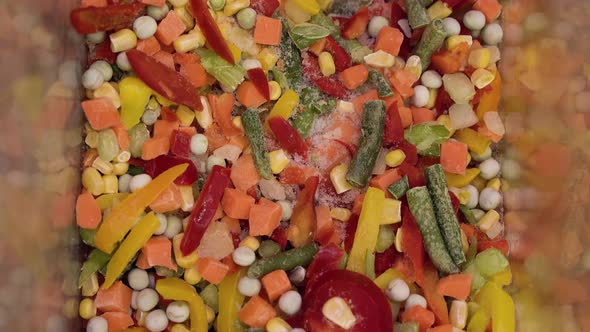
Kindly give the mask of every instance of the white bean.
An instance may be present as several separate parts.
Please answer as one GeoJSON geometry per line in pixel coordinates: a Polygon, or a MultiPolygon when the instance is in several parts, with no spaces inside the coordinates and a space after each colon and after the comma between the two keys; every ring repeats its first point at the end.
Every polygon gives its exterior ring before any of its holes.
{"type": "Polygon", "coordinates": [[[163,331],[167,328],[168,324],[168,319],[165,312],[160,309],[158,309],[151,312],[146,316],[145,323],[145,327],[151,332],[159,332],[163,331]]]}
{"type": "Polygon", "coordinates": [[[410,295],[410,291],[409,287],[405,281],[401,279],[397,278],[391,281],[388,286],[386,290],[386,294],[390,300],[397,302],[401,302],[407,300],[410,295]]]}
{"type": "Polygon", "coordinates": [[[174,301],[167,306],[166,311],[166,315],[170,321],[177,323],[181,323],[186,321],[189,318],[190,312],[187,302],[183,301],[174,301]]]}
{"type": "Polygon", "coordinates": [[[138,268],[134,268],[136,269],[133,269],[129,272],[127,277],[129,286],[133,289],[137,291],[143,290],[143,289],[147,288],[149,284],[149,280],[148,273],[144,270],[138,268]]]}
{"type": "Polygon", "coordinates": [[[302,297],[297,291],[291,290],[281,295],[279,299],[279,308],[286,314],[290,316],[294,315],[301,309],[302,301],[302,297]]]}
{"type": "Polygon", "coordinates": [[[488,211],[497,208],[500,204],[502,199],[501,194],[497,191],[491,188],[486,188],[481,191],[479,198],[479,205],[483,210],[488,211]]]}

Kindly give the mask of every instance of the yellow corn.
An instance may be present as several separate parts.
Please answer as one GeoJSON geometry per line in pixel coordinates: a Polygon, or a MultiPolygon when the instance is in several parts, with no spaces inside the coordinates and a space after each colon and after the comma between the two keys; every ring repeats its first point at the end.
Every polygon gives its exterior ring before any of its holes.
{"type": "Polygon", "coordinates": [[[311,15],[315,15],[319,13],[320,9],[320,6],[316,0],[289,0],[291,1],[304,11],[311,15]]]}
{"type": "Polygon", "coordinates": [[[113,164],[113,174],[119,176],[124,174],[127,173],[127,172],[129,168],[129,164],[125,162],[126,163],[117,163],[113,164]]]}
{"type": "Polygon", "coordinates": [[[171,332],[190,332],[190,331],[185,325],[181,324],[177,324],[173,325],[170,331],[171,332]]]}
{"type": "Polygon", "coordinates": [[[266,331],[269,332],[287,332],[291,331],[291,327],[286,321],[279,317],[276,317],[269,320],[266,325],[266,331]]]}
{"type": "Polygon", "coordinates": [[[97,309],[94,302],[91,298],[85,298],[80,302],[79,307],[79,313],[80,317],[87,320],[92,318],[96,316],[97,309]]]}
{"type": "Polygon", "coordinates": [[[213,322],[215,318],[215,313],[213,309],[207,305],[205,305],[206,315],[207,322],[209,323],[209,324],[213,322]]]}
{"type": "Polygon", "coordinates": [[[348,329],[352,327],[356,322],[356,318],[352,312],[347,302],[343,298],[339,297],[333,297],[326,301],[322,307],[322,313],[324,317],[333,323],[344,329],[348,329]]]}
{"type": "Polygon", "coordinates": [[[468,128],[463,129],[459,130],[453,135],[455,139],[468,145],[469,150],[474,152],[478,154],[483,154],[492,142],[489,139],[482,135],[481,135],[476,131],[472,129],[468,128]]]}
{"type": "Polygon", "coordinates": [[[468,59],[468,64],[475,68],[485,68],[489,65],[491,56],[490,50],[486,48],[479,48],[481,49],[476,49],[470,52],[468,59]]]}
{"type": "Polygon", "coordinates": [[[130,29],[122,29],[110,35],[111,46],[111,50],[115,53],[123,52],[131,49],[136,47],[137,43],[137,37],[135,33],[130,29]]]}
{"type": "Polygon", "coordinates": [[[383,216],[380,224],[392,224],[396,223],[401,222],[401,202],[397,200],[387,198],[384,203],[383,216]]]}
{"type": "Polygon", "coordinates": [[[119,94],[115,88],[111,83],[105,82],[97,89],[93,91],[93,97],[94,99],[99,98],[106,98],[110,100],[116,108],[122,107],[121,106],[121,100],[119,94]]]}
{"type": "Polygon", "coordinates": [[[263,69],[263,70],[267,71],[273,68],[278,60],[279,59],[279,55],[271,48],[264,48],[263,50],[258,53],[257,58],[259,62],[260,62],[263,69]]]}
{"type": "Polygon", "coordinates": [[[449,115],[443,114],[444,115],[440,115],[437,119],[436,122],[444,126],[449,132],[451,136],[455,133],[455,130],[452,125],[449,115]]]}
{"type": "Polygon", "coordinates": [[[285,2],[285,12],[286,16],[290,19],[296,24],[298,24],[306,22],[310,20],[311,19],[311,15],[306,11],[301,8],[293,1],[290,1],[290,0],[285,2]]]}
{"type": "Polygon", "coordinates": [[[129,161],[131,157],[131,156],[130,152],[126,150],[123,150],[119,152],[119,153],[114,159],[115,162],[121,163],[125,163],[129,161]]]}
{"type": "Polygon", "coordinates": [[[199,36],[193,33],[189,33],[180,36],[174,40],[173,45],[177,53],[186,53],[192,51],[196,49],[200,46],[199,43],[199,36]]]}
{"type": "Polygon", "coordinates": [[[427,13],[429,17],[431,20],[438,19],[443,19],[449,16],[452,12],[452,11],[445,3],[441,1],[437,1],[428,8],[427,13]]]}
{"type": "Polygon", "coordinates": [[[395,63],[395,58],[393,55],[386,52],[382,50],[379,50],[375,52],[367,55],[364,58],[365,63],[370,66],[381,68],[387,68],[392,67],[395,63]]]}
{"type": "Polygon", "coordinates": [[[208,102],[206,97],[202,96],[201,97],[201,102],[204,108],[200,111],[195,111],[195,116],[198,123],[203,129],[207,129],[211,126],[213,122],[211,110],[208,102]]]}
{"type": "Polygon", "coordinates": [[[400,149],[396,149],[386,154],[385,158],[385,162],[387,166],[392,167],[396,167],[400,165],[404,161],[406,157],[405,153],[401,150],[400,149]]]}
{"type": "Polygon", "coordinates": [[[275,104],[270,113],[267,119],[277,116],[283,117],[286,121],[290,117],[293,111],[299,103],[299,96],[294,90],[288,89],[290,90],[285,91],[275,104]]]}
{"type": "Polygon", "coordinates": [[[85,141],[86,144],[91,148],[96,148],[98,144],[99,138],[98,132],[93,130],[88,130],[86,134],[85,141]]]}
{"type": "Polygon", "coordinates": [[[194,285],[198,283],[203,279],[197,269],[196,265],[194,265],[184,270],[185,271],[183,277],[185,281],[192,285],[194,285]]]}
{"type": "Polygon", "coordinates": [[[333,0],[317,0],[318,3],[322,11],[323,10],[327,10],[330,6],[332,4],[333,0]]]}
{"type": "Polygon", "coordinates": [[[113,167],[111,163],[103,161],[100,157],[97,157],[93,162],[92,167],[96,169],[100,172],[105,175],[111,174],[113,170],[113,167]]]}
{"type": "MultiPolygon", "coordinates": [[[[198,254],[196,250],[188,255],[184,255],[180,249],[180,246],[184,233],[181,233],[174,236],[172,240],[173,246],[173,250],[177,264],[182,267],[188,270],[189,269],[195,267],[196,272],[196,264],[199,258],[198,254]]],[[[190,281],[185,279],[188,283],[190,281]]],[[[186,271],[185,274],[186,277],[186,271]]],[[[200,275],[199,278],[200,280],[200,275]]]]}
{"type": "Polygon", "coordinates": [[[329,52],[321,52],[318,59],[320,68],[320,70],[323,76],[329,76],[335,73],[336,71],[334,60],[332,56],[329,52]]]}
{"type": "Polygon", "coordinates": [[[337,193],[340,194],[350,190],[353,188],[351,184],[345,178],[348,171],[348,166],[345,164],[341,164],[334,167],[330,172],[330,178],[333,185],[337,193]]]}
{"type": "Polygon", "coordinates": [[[405,69],[406,70],[410,72],[418,79],[420,78],[422,71],[423,68],[421,60],[417,55],[412,55],[406,60],[405,69]]]}
{"type": "Polygon", "coordinates": [[[446,40],[446,48],[448,49],[452,49],[462,43],[467,43],[470,47],[473,43],[473,39],[471,35],[457,35],[449,37],[446,40]]]}
{"type": "Polygon", "coordinates": [[[233,125],[237,128],[241,130],[245,129],[243,127],[241,116],[237,116],[232,119],[232,121],[233,125]]]}
{"type": "Polygon", "coordinates": [[[459,200],[460,204],[465,204],[469,201],[470,195],[468,191],[460,188],[454,187],[450,187],[449,190],[450,191],[454,193],[455,195],[459,200]]]}
{"type": "Polygon", "coordinates": [[[429,89],[429,99],[427,105],[424,107],[431,109],[435,106],[436,100],[438,93],[438,89],[429,89]]]}
{"type": "Polygon", "coordinates": [[[278,82],[274,81],[270,81],[269,83],[270,95],[270,99],[273,100],[278,100],[280,97],[282,93],[282,90],[278,82]]]}
{"type": "Polygon", "coordinates": [[[330,214],[332,218],[343,222],[347,222],[350,218],[352,214],[352,213],[349,209],[336,207],[330,210],[330,214]]]}
{"type": "Polygon", "coordinates": [[[236,45],[229,41],[226,41],[236,63],[240,61],[241,61],[241,49],[236,46],[236,45]]]}
{"type": "Polygon", "coordinates": [[[195,118],[195,112],[191,110],[191,109],[184,105],[179,105],[179,106],[176,112],[176,116],[177,116],[182,126],[190,126],[195,118]]]}
{"type": "Polygon", "coordinates": [[[397,230],[395,238],[394,246],[397,251],[401,253],[403,252],[402,239],[402,229],[401,227],[397,230]]]}
{"type": "Polygon", "coordinates": [[[82,185],[91,193],[95,196],[97,196],[103,193],[105,189],[105,185],[101,175],[95,168],[89,167],[83,171],[82,176],[82,185]]]}
{"type": "Polygon", "coordinates": [[[173,5],[174,7],[173,11],[174,10],[184,24],[187,30],[188,30],[192,29],[195,25],[195,21],[192,15],[185,5],[187,4],[183,5],[178,5],[180,6],[173,5]]]}
{"type": "Polygon", "coordinates": [[[289,163],[289,160],[287,154],[281,149],[273,151],[272,150],[269,154],[270,164],[273,174],[278,174],[282,172],[289,163]]]}
{"type": "Polygon", "coordinates": [[[189,30],[189,34],[193,34],[198,39],[199,43],[199,47],[205,46],[206,40],[203,34],[198,26],[195,26],[190,32],[189,30]]]}
{"type": "Polygon", "coordinates": [[[193,190],[192,186],[188,185],[179,185],[177,186],[180,192],[181,196],[181,210],[185,212],[189,212],[192,211],[194,204],[194,199],[193,190]]]}
{"type": "Polygon", "coordinates": [[[464,175],[453,174],[449,173],[445,173],[447,183],[449,187],[463,187],[469,184],[478,176],[480,172],[479,168],[470,168],[466,170],[464,175]]]}
{"type": "Polygon", "coordinates": [[[228,16],[232,16],[242,9],[246,8],[250,6],[250,0],[230,0],[232,1],[227,1],[225,6],[223,10],[224,15],[228,16]]]}
{"type": "Polygon", "coordinates": [[[487,183],[486,180],[479,176],[478,176],[472,180],[470,184],[476,187],[478,190],[479,191],[483,190],[486,186],[487,183]]]}
{"type": "Polygon", "coordinates": [[[118,192],[118,177],[115,175],[110,174],[112,175],[105,175],[103,176],[103,180],[105,188],[104,193],[109,194],[119,193],[118,192]]]}
{"type": "Polygon", "coordinates": [[[479,221],[477,225],[480,230],[484,232],[488,231],[494,227],[496,223],[498,223],[500,219],[500,216],[498,212],[494,210],[489,210],[479,221]]]}
{"type": "Polygon", "coordinates": [[[486,186],[486,187],[491,188],[497,191],[500,191],[501,187],[501,181],[499,178],[496,178],[489,180],[486,186]]]}
{"type": "Polygon", "coordinates": [[[246,247],[252,250],[252,251],[256,251],[260,246],[260,242],[256,237],[250,236],[248,236],[242,240],[239,245],[241,247],[246,247]]]}
{"type": "Polygon", "coordinates": [[[457,329],[461,329],[465,328],[467,320],[468,313],[468,309],[466,301],[454,300],[451,305],[449,316],[451,324],[457,329]]]}
{"type": "Polygon", "coordinates": [[[88,279],[82,284],[81,290],[81,294],[84,296],[91,297],[95,295],[98,291],[99,287],[97,275],[96,273],[92,273],[88,279]]]}

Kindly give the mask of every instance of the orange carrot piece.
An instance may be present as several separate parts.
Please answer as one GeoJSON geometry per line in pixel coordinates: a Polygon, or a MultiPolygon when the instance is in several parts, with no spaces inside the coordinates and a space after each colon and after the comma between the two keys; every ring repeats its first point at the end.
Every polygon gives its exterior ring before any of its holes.
{"type": "Polygon", "coordinates": [[[387,192],[387,188],[402,177],[398,169],[397,168],[393,168],[388,170],[382,174],[375,177],[370,180],[369,186],[381,189],[385,192],[387,192]]]}
{"type": "Polygon", "coordinates": [[[95,304],[98,310],[105,312],[110,311],[114,311],[127,313],[131,304],[132,290],[128,287],[121,281],[117,281],[107,289],[99,289],[95,299],[95,304]]]}
{"type": "Polygon", "coordinates": [[[417,78],[414,74],[407,70],[403,69],[395,69],[389,72],[388,77],[389,81],[395,89],[404,99],[413,96],[414,92],[412,87],[417,80],[417,78]]]}
{"type": "Polygon", "coordinates": [[[410,126],[414,123],[413,119],[413,115],[411,109],[407,107],[401,105],[398,109],[400,114],[400,119],[401,117],[403,127],[406,128],[410,126]]]}
{"type": "Polygon", "coordinates": [[[225,136],[232,136],[241,134],[241,130],[239,129],[233,124],[231,115],[234,107],[235,100],[232,94],[226,93],[220,95],[209,94],[208,99],[210,106],[212,110],[213,118],[220,126],[225,136]]]}
{"type": "Polygon", "coordinates": [[[191,53],[175,53],[174,52],[173,57],[175,63],[181,65],[198,63],[200,62],[200,58],[197,54],[191,53]]]}
{"type": "Polygon", "coordinates": [[[442,325],[434,327],[428,329],[427,332],[453,332],[453,328],[452,324],[444,324],[446,325],[442,325]]]}
{"type": "Polygon", "coordinates": [[[249,142],[246,136],[244,135],[238,135],[234,136],[231,136],[229,139],[228,143],[236,146],[240,148],[242,151],[248,147],[249,143],[249,142]]]}
{"type": "Polygon", "coordinates": [[[379,99],[378,94],[376,89],[372,89],[367,92],[353,99],[352,102],[354,106],[355,112],[359,114],[362,114],[363,110],[362,106],[368,101],[377,100],[379,99]]]}
{"type": "Polygon", "coordinates": [[[314,175],[316,171],[313,167],[294,165],[290,165],[285,168],[280,174],[280,183],[285,184],[294,184],[301,185],[305,183],[308,178],[314,175]]]}
{"type": "Polygon", "coordinates": [[[207,73],[204,68],[200,63],[196,62],[197,63],[188,63],[180,65],[180,73],[188,79],[192,83],[195,88],[199,88],[208,85],[208,78],[207,73]]]}
{"type": "Polygon", "coordinates": [[[445,296],[449,296],[464,301],[469,296],[472,279],[472,276],[468,274],[453,274],[455,275],[450,275],[439,280],[435,290],[440,294],[445,296]]]}
{"type": "Polygon", "coordinates": [[[209,143],[208,147],[209,153],[220,147],[228,143],[228,139],[223,135],[222,130],[219,125],[214,121],[210,126],[210,127],[206,129],[204,134],[207,138],[209,143]]]}
{"type": "Polygon", "coordinates": [[[266,98],[260,93],[252,81],[245,81],[241,83],[236,92],[236,96],[239,102],[244,106],[248,108],[253,107],[258,107],[266,102],[266,98]]]}
{"type": "Polygon", "coordinates": [[[325,47],[326,42],[326,38],[323,38],[317,41],[309,47],[310,52],[311,52],[317,56],[319,56],[324,49],[325,47]]]}
{"type": "Polygon", "coordinates": [[[152,267],[148,263],[146,255],[140,252],[140,253],[136,261],[136,266],[141,269],[146,270],[152,267]]]}
{"type": "Polygon", "coordinates": [[[440,161],[442,165],[444,170],[449,173],[458,174],[465,174],[466,169],[468,160],[468,148],[466,144],[461,142],[455,141],[444,141],[441,145],[440,161]]]}
{"type": "Polygon", "coordinates": [[[251,327],[260,328],[264,328],[267,322],[271,319],[277,316],[277,312],[275,310],[272,305],[271,305],[259,296],[255,295],[243,306],[239,313],[239,318],[242,322],[251,327]]]}
{"type": "Polygon", "coordinates": [[[469,53],[470,49],[469,45],[466,43],[461,43],[455,47],[451,50],[445,49],[439,51],[433,54],[431,58],[432,68],[438,71],[442,74],[447,74],[454,73],[460,70],[461,67],[464,63],[469,53]]]}
{"type": "Polygon", "coordinates": [[[155,36],[162,44],[167,45],[171,45],[173,41],[181,35],[185,31],[186,27],[179,15],[175,11],[171,10],[163,20],[159,24],[156,31],[155,36]]]}
{"type": "Polygon", "coordinates": [[[477,0],[473,6],[473,10],[478,10],[482,12],[486,18],[486,23],[490,23],[498,18],[502,10],[502,5],[496,0],[477,0]]]}
{"type": "Polygon", "coordinates": [[[272,272],[262,277],[261,281],[270,301],[272,302],[279,298],[282,294],[290,290],[292,286],[287,274],[284,270],[279,269],[272,272]]]}
{"type": "Polygon", "coordinates": [[[164,137],[168,139],[171,137],[174,131],[179,129],[180,124],[178,120],[174,121],[164,120],[157,120],[154,125],[154,137],[164,137]]]}
{"type": "Polygon", "coordinates": [[[239,220],[228,216],[227,215],[221,218],[221,222],[225,223],[232,234],[239,234],[241,230],[241,228],[239,220]]]}
{"type": "Polygon", "coordinates": [[[182,199],[181,193],[178,187],[172,182],[156,199],[156,200],[149,205],[150,209],[156,213],[163,213],[173,211],[178,209],[181,207],[182,199]]]}
{"type": "Polygon", "coordinates": [[[335,229],[334,223],[330,214],[330,208],[325,205],[321,205],[315,208],[316,216],[316,228],[314,234],[315,240],[324,246],[334,240],[338,240],[334,237],[335,229]]]}
{"type": "Polygon", "coordinates": [[[203,257],[198,260],[197,265],[197,269],[203,278],[211,283],[216,285],[222,282],[229,270],[229,267],[221,262],[220,262],[209,257],[203,257]]]}
{"type": "Polygon", "coordinates": [[[155,137],[149,139],[143,144],[142,149],[142,159],[147,160],[155,159],[158,156],[167,154],[170,148],[170,139],[166,137],[155,137]]]}
{"type": "Polygon", "coordinates": [[[88,7],[106,7],[108,4],[107,0],[81,0],[80,5],[81,8],[88,7]]]}
{"type": "Polygon", "coordinates": [[[254,39],[256,43],[264,45],[279,45],[281,40],[282,32],[282,26],[280,20],[264,16],[259,14],[256,18],[256,21],[254,35],[254,39]]]}
{"type": "Polygon", "coordinates": [[[128,133],[125,127],[122,123],[118,124],[112,128],[114,131],[118,141],[119,145],[119,147],[123,150],[128,150],[129,146],[130,139],[128,135],[128,133]]]}
{"type": "Polygon", "coordinates": [[[233,164],[231,173],[230,178],[235,187],[239,190],[245,192],[253,186],[257,184],[260,179],[259,175],[254,164],[252,154],[244,154],[233,164]]]}
{"type": "Polygon", "coordinates": [[[98,130],[106,129],[118,125],[121,121],[120,116],[112,102],[107,98],[98,98],[96,99],[86,100],[81,103],[82,108],[88,121],[93,129],[98,130]]]}
{"type": "Polygon", "coordinates": [[[155,236],[150,239],[142,248],[141,252],[145,255],[147,262],[150,267],[157,266],[162,266],[170,269],[176,271],[177,267],[172,258],[172,242],[167,237],[163,236],[155,236]]]}
{"type": "Polygon", "coordinates": [[[354,90],[365,82],[368,78],[368,70],[366,66],[362,64],[359,64],[346,69],[340,73],[340,78],[344,85],[350,90],[354,90]]]}
{"type": "Polygon", "coordinates": [[[447,304],[443,296],[438,293],[436,289],[439,279],[438,273],[435,267],[430,262],[424,265],[424,274],[422,279],[416,280],[418,284],[423,290],[423,292],[428,304],[428,308],[433,312],[436,318],[437,324],[449,324],[449,312],[447,304]]]}
{"type": "Polygon", "coordinates": [[[160,7],[164,6],[166,1],[164,0],[140,0],[139,2],[143,3],[147,5],[150,5],[160,7]]]}
{"type": "Polygon", "coordinates": [[[413,120],[413,123],[417,124],[427,122],[434,121],[435,119],[435,115],[433,111],[429,109],[425,108],[411,107],[412,116],[413,120]]]}
{"type": "Polygon", "coordinates": [[[380,30],[375,42],[374,51],[382,50],[392,55],[397,56],[404,39],[403,33],[399,30],[390,26],[386,26],[380,30]]]}
{"type": "Polygon", "coordinates": [[[124,330],[133,325],[134,325],[134,321],[128,313],[118,312],[106,312],[100,316],[107,320],[108,326],[108,332],[119,332],[124,330]]]}
{"type": "Polygon", "coordinates": [[[89,229],[96,229],[100,223],[102,215],[99,207],[96,201],[93,196],[90,192],[84,192],[79,195],[76,202],[76,217],[77,225],[82,228],[89,229]]]}
{"type": "Polygon", "coordinates": [[[252,236],[266,235],[268,236],[272,235],[273,231],[279,226],[282,214],[282,209],[280,205],[265,198],[261,198],[258,204],[253,205],[250,210],[249,217],[249,234],[252,236]]]}
{"type": "Polygon", "coordinates": [[[414,306],[409,309],[404,311],[401,315],[401,323],[412,322],[416,322],[419,324],[421,332],[426,332],[428,328],[434,324],[435,320],[435,316],[433,312],[424,308],[420,306],[414,306]]]}
{"type": "Polygon", "coordinates": [[[152,56],[162,50],[160,44],[157,39],[153,36],[149,38],[148,39],[138,40],[136,48],[137,50],[152,56]]]}
{"type": "Polygon", "coordinates": [[[230,188],[226,188],[222,200],[221,205],[223,208],[223,210],[229,217],[237,219],[248,219],[250,214],[250,210],[255,203],[255,199],[244,192],[239,190],[230,188]]]}

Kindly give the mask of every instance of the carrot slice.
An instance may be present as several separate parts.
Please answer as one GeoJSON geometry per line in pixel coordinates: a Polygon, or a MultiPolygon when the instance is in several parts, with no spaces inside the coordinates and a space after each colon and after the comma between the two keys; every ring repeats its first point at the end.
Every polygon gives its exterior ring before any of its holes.
{"type": "Polygon", "coordinates": [[[280,205],[265,198],[262,198],[259,203],[251,207],[249,215],[249,234],[252,236],[266,235],[268,236],[272,235],[273,231],[279,226],[282,214],[282,209],[280,205]]]}
{"type": "Polygon", "coordinates": [[[95,304],[98,310],[105,312],[110,311],[114,311],[127,313],[131,304],[132,290],[120,281],[118,281],[106,289],[99,289],[95,299],[95,304]]]}
{"type": "Polygon", "coordinates": [[[198,272],[200,273],[203,278],[213,284],[217,284],[221,283],[227,274],[229,270],[228,266],[218,261],[208,257],[204,257],[199,259],[197,265],[198,272]]]}
{"type": "Polygon", "coordinates": [[[96,98],[98,99],[87,100],[82,102],[81,105],[87,119],[93,129],[100,130],[112,127],[118,125],[121,121],[120,116],[112,102],[107,98],[96,98]]]}
{"type": "Polygon", "coordinates": [[[283,270],[276,270],[264,276],[261,281],[264,288],[271,302],[277,299],[284,293],[288,291],[292,288],[291,283],[286,272],[283,270]]]}
{"type": "Polygon", "coordinates": [[[439,280],[435,290],[440,294],[445,296],[449,296],[464,301],[469,296],[472,278],[472,276],[468,274],[457,274],[453,275],[450,275],[439,280]]]}
{"type": "Polygon", "coordinates": [[[78,196],[76,203],[76,217],[77,225],[82,228],[89,229],[96,229],[100,223],[102,215],[101,216],[101,211],[96,201],[93,196],[90,192],[84,192],[78,196]]]}
{"type": "Polygon", "coordinates": [[[251,327],[258,328],[264,328],[267,322],[272,318],[276,317],[277,313],[273,307],[267,302],[259,296],[255,295],[243,306],[239,313],[239,320],[251,327]]]}

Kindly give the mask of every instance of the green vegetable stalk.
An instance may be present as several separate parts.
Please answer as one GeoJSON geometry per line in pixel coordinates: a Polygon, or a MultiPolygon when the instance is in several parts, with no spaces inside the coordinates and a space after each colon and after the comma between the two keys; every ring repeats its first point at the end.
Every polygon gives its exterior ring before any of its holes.
{"type": "Polygon", "coordinates": [[[442,47],[446,37],[446,30],[445,32],[443,21],[439,19],[435,19],[427,26],[418,44],[414,50],[414,54],[420,57],[422,65],[423,70],[429,67],[431,56],[442,47]]]}
{"type": "Polygon", "coordinates": [[[87,259],[82,266],[81,271],[78,282],[78,286],[81,287],[92,274],[99,271],[107,264],[111,257],[111,256],[95,248],[89,255],[87,259]]]}
{"type": "Polygon", "coordinates": [[[287,271],[299,266],[308,266],[319,249],[317,244],[312,243],[302,247],[289,250],[267,258],[263,258],[257,261],[249,267],[247,275],[251,278],[259,278],[273,271],[281,269],[287,271]]]}
{"type": "Polygon", "coordinates": [[[266,179],[271,179],[272,173],[270,166],[270,162],[268,154],[266,150],[264,134],[263,133],[263,127],[260,119],[258,110],[254,109],[247,109],[242,116],[242,120],[245,133],[250,143],[254,162],[260,176],[266,179]]]}
{"type": "Polygon", "coordinates": [[[199,49],[198,53],[201,58],[201,63],[205,70],[219,81],[219,83],[231,91],[234,91],[243,80],[244,80],[245,72],[244,68],[237,64],[233,65],[223,59],[214,52],[206,49],[199,49]]]}

